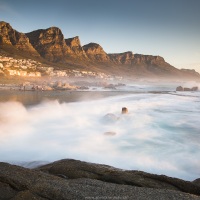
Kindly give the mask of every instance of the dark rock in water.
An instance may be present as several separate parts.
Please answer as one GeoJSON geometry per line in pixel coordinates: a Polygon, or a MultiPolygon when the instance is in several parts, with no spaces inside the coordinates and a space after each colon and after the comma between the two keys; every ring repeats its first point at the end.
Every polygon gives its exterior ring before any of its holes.
{"type": "Polygon", "coordinates": [[[184,88],[184,91],[191,91],[191,89],[189,88],[184,88]]]}
{"type": "Polygon", "coordinates": [[[122,110],[122,114],[127,114],[128,113],[128,109],[125,107],[123,107],[122,110]]]}
{"type": "Polygon", "coordinates": [[[173,199],[180,200],[200,200],[200,193],[200,187],[190,182],[164,176],[160,176],[137,171],[125,171],[105,165],[103,165],[88,163],[75,160],[61,160],[38,168],[34,170],[4,163],[0,163],[0,200],[12,199],[13,200],[80,200],[84,200],[90,197],[97,199],[107,197],[110,199],[124,199],[131,200],[135,199],[150,200],[160,199],[165,200],[173,199]],[[65,175],[72,179],[64,179],[57,176],[59,174],[65,175]]]}
{"type": "Polygon", "coordinates": [[[114,132],[108,131],[110,132],[105,132],[104,135],[111,136],[117,135],[116,134],[116,132],[114,132]]]}
{"type": "Polygon", "coordinates": [[[176,91],[183,91],[184,90],[182,86],[178,86],[176,89],[176,91]]]}
{"type": "Polygon", "coordinates": [[[110,84],[104,87],[106,89],[112,89],[116,90],[116,88],[114,84],[110,84]]]}
{"type": "Polygon", "coordinates": [[[196,85],[194,88],[193,86],[191,90],[193,91],[197,91],[198,89],[198,87],[196,85]]]}
{"type": "Polygon", "coordinates": [[[81,86],[77,89],[84,90],[88,90],[90,88],[86,86],[81,86]]]}
{"type": "Polygon", "coordinates": [[[186,88],[188,87],[183,88],[182,86],[178,86],[176,89],[176,91],[197,91],[198,89],[198,87],[197,86],[190,88],[186,88]]]}
{"type": "Polygon", "coordinates": [[[200,186],[200,178],[196,179],[192,182],[195,184],[199,186],[200,186]]]}
{"type": "Polygon", "coordinates": [[[120,118],[115,115],[111,113],[109,113],[107,114],[103,117],[103,121],[109,123],[111,122],[115,122],[120,118]]]}

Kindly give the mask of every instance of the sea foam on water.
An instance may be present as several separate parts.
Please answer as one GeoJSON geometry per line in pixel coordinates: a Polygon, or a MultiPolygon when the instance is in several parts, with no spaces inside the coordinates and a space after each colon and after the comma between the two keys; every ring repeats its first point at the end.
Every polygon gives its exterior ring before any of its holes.
{"type": "Polygon", "coordinates": [[[65,158],[79,159],[85,161],[107,164],[124,169],[140,170],[152,173],[163,174],[188,180],[192,180],[200,177],[200,110],[199,91],[195,95],[190,93],[184,93],[184,96],[177,93],[167,94],[153,94],[149,93],[139,94],[133,94],[111,97],[92,101],[69,103],[60,103],[57,101],[47,101],[37,105],[27,108],[20,103],[16,102],[12,102],[0,103],[0,160],[2,161],[19,163],[23,162],[40,161],[53,161],[65,158]],[[102,119],[109,113],[116,117],[116,120],[111,120],[107,123],[102,119]],[[128,113],[124,115],[121,114],[122,107],[128,107],[128,113]]]}

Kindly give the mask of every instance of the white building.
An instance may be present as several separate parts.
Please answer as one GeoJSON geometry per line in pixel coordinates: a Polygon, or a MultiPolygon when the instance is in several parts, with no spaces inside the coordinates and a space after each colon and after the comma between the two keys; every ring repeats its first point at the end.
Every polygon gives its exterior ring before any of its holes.
{"type": "Polygon", "coordinates": [[[9,69],[8,71],[11,76],[16,75],[17,74],[16,70],[11,70],[9,69]]]}

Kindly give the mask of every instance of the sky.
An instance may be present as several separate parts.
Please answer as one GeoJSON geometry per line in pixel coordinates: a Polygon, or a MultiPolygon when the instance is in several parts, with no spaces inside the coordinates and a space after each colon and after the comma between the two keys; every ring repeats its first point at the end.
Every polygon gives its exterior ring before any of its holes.
{"type": "Polygon", "coordinates": [[[66,38],[79,36],[82,45],[92,42],[100,44],[107,53],[119,53],[129,51],[136,53],[151,55],[160,55],[170,64],[178,68],[185,68],[194,69],[200,73],[200,0],[110,0],[49,0],[0,0],[0,21],[6,21],[16,30],[24,33],[39,29],[45,29],[54,26],[59,27],[66,38]]]}

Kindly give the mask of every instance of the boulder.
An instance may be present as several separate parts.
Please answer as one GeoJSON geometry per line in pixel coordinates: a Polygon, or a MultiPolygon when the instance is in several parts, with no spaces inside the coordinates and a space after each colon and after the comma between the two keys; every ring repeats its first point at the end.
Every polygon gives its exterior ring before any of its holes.
{"type": "Polygon", "coordinates": [[[142,187],[162,189],[168,189],[173,190],[180,191],[193,194],[200,195],[200,187],[188,181],[185,181],[177,178],[173,178],[162,175],[156,175],[143,172],[139,171],[127,170],[123,170],[106,165],[97,164],[84,162],[76,160],[69,159],[65,159],[37,168],[40,170],[49,174],[53,174],[54,175],[58,174],[62,174],[66,176],[70,179],[87,178],[100,180],[106,182],[120,184],[142,187]]]}
{"type": "Polygon", "coordinates": [[[112,136],[116,135],[116,132],[108,131],[109,132],[105,132],[104,135],[108,136],[112,136]]]}
{"type": "Polygon", "coordinates": [[[112,123],[117,121],[118,119],[119,121],[119,116],[118,118],[115,114],[109,113],[107,114],[103,117],[103,121],[107,123],[112,123]]]}
{"type": "Polygon", "coordinates": [[[122,114],[127,114],[128,113],[128,109],[126,107],[122,107],[122,114]]]}
{"type": "Polygon", "coordinates": [[[107,89],[111,89],[116,90],[116,88],[114,84],[109,84],[103,88],[107,89]]]}
{"type": "Polygon", "coordinates": [[[153,200],[158,199],[167,200],[171,199],[182,200],[200,200],[200,197],[195,195],[200,195],[200,187],[192,183],[178,179],[174,179],[169,177],[153,175],[142,172],[134,171],[125,171],[105,165],[101,165],[83,162],[75,160],[62,160],[38,168],[34,170],[4,163],[0,163],[0,200],[12,199],[13,200],[71,200],[79,199],[77,200],[94,199],[125,199],[130,200],[134,199],[153,200]],[[68,179],[63,178],[56,176],[59,174],[65,175],[69,173],[68,179]]]}
{"type": "Polygon", "coordinates": [[[178,86],[176,89],[176,91],[184,91],[183,87],[182,86],[178,86]]]}
{"type": "Polygon", "coordinates": [[[191,90],[193,91],[197,91],[198,89],[198,87],[196,85],[194,88],[193,86],[191,90]]]}
{"type": "Polygon", "coordinates": [[[176,89],[176,91],[196,91],[199,89],[197,88],[199,87],[195,86],[191,88],[185,87],[183,88],[182,86],[178,86],[176,89]]]}
{"type": "Polygon", "coordinates": [[[191,91],[191,89],[189,88],[185,88],[182,90],[187,91],[191,91]]]}
{"type": "Polygon", "coordinates": [[[81,86],[79,87],[78,88],[78,89],[83,90],[88,90],[90,88],[86,86],[81,86]]]}

